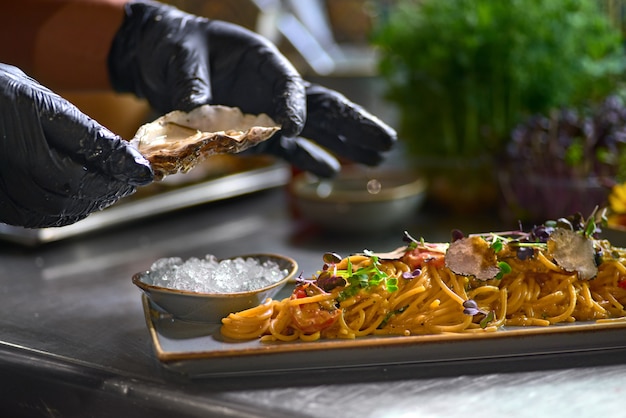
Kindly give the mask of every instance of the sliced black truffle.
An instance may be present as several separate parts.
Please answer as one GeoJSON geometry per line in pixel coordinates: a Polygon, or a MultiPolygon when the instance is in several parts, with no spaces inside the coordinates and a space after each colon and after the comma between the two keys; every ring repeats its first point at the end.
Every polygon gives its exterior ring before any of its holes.
{"type": "Polygon", "coordinates": [[[478,236],[472,236],[459,239],[451,243],[445,255],[445,265],[456,274],[467,276],[473,276],[480,280],[486,280],[495,278],[500,271],[497,261],[496,254],[487,241],[478,236]]]}
{"type": "Polygon", "coordinates": [[[548,240],[548,251],[557,265],[569,272],[577,272],[580,280],[587,280],[591,279],[597,275],[598,269],[595,260],[595,252],[592,240],[573,230],[562,228],[556,228],[551,234],[548,240]]]}

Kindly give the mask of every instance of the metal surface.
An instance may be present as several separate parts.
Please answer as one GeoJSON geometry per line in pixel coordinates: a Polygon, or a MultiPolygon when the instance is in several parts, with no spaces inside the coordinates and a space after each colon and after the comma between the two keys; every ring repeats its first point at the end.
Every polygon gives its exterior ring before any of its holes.
{"type": "Polygon", "coordinates": [[[290,172],[288,165],[276,163],[253,167],[247,170],[226,175],[208,180],[137,198],[126,199],[100,212],[95,213],[87,218],[76,223],[59,228],[28,229],[0,223],[0,239],[33,246],[82,235],[101,230],[117,225],[131,222],[189,207],[280,186],[285,185],[289,179],[290,172]]]}
{"type": "MultiPolygon", "coordinates": [[[[267,375],[241,375],[191,380],[165,369],[155,357],[144,318],[139,290],[129,280],[134,273],[146,269],[155,259],[165,256],[189,257],[211,253],[219,257],[263,251],[292,256],[306,275],[320,267],[321,253],[331,250],[342,254],[369,249],[395,248],[401,238],[401,229],[387,234],[326,235],[290,218],[289,199],[281,188],[178,211],[80,237],[73,237],[33,249],[8,242],[0,243],[0,355],[0,416],[92,417],[105,416],[164,416],[313,417],[332,416],[355,417],[451,417],[477,414],[482,417],[599,416],[622,416],[626,374],[626,349],[611,349],[589,352],[548,354],[505,358],[461,361],[442,364],[375,366],[363,368],[284,372],[267,375]]],[[[450,219],[429,214],[417,216],[408,229],[414,235],[433,241],[445,240],[454,226],[469,232],[502,229],[493,219],[450,219]]]]}

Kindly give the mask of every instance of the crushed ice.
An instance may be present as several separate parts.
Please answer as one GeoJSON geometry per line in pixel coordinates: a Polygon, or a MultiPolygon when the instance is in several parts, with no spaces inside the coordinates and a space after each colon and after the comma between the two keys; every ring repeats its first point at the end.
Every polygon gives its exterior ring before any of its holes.
{"type": "Polygon", "coordinates": [[[205,293],[229,293],[249,291],[259,289],[275,283],[285,277],[288,273],[287,269],[282,269],[275,261],[267,260],[261,263],[258,259],[250,257],[246,258],[239,257],[220,261],[214,255],[208,255],[203,259],[193,257],[185,261],[178,257],[163,258],[154,262],[150,269],[149,275],[153,285],[174,289],[205,293]]]}

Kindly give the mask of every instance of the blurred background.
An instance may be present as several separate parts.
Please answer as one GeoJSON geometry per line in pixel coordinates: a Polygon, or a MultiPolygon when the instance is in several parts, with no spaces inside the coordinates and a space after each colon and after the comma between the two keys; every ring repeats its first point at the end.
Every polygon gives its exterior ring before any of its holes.
{"type": "MultiPolygon", "coordinates": [[[[393,109],[386,105],[382,99],[383,84],[377,75],[377,55],[370,39],[376,15],[392,6],[393,1],[334,0],[169,0],[164,2],[196,15],[223,20],[238,24],[263,35],[274,42],[308,80],[317,81],[341,91],[389,123],[393,123],[394,115],[393,109]]],[[[145,102],[126,95],[66,92],[64,96],[69,97],[89,114],[98,115],[97,119],[125,137],[131,138],[140,124],[145,122],[150,110],[145,102]]]]}
{"type": "MultiPolygon", "coordinates": [[[[197,15],[233,22],[259,33],[273,41],[307,79],[338,90],[398,130],[401,143],[385,164],[417,171],[427,180],[427,207],[454,214],[493,213],[505,220],[540,221],[577,212],[587,215],[612,201],[615,220],[626,207],[626,192],[615,193],[614,186],[626,181],[626,109],[623,91],[626,57],[624,50],[626,3],[622,0],[531,0],[521,1],[469,0],[168,0],[170,4],[197,15]]],[[[122,95],[61,92],[81,108],[126,138],[131,138],[139,125],[154,117],[144,101],[122,95]]]]}

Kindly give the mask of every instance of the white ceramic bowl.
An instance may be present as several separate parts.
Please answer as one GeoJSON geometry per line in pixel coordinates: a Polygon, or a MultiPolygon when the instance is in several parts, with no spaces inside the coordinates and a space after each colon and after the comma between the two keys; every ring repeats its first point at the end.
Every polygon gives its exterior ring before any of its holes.
{"type": "Polygon", "coordinates": [[[232,257],[229,258],[255,258],[261,263],[269,260],[277,263],[280,269],[287,270],[287,274],[280,280],[269,286],[256,290],[232,293],[200,293],[163,287],[155,285],[149,271],[138,273],[132,276],[132,282],[141,289],[152,302],[164,311],[179,319],[191,321],[213,323],[220,323],[221,319],[232,313],[247,309],[261,304],[268,298],[272,297],[291,279],[295,276],[298,267],[296,261],[288,257],[274,254],[252,254],[232,257]]]}
{"type": "Polygon", "coordinates": [[[330,230],[365,233],[375,231],[380,231],[404,224],[412,217],[416,215],[425,198],[426,185],[424,180],[415,172],[382,170],[377,171],[349,170],[341,173],[335,178],[330,180],[318,179],[306,173],[296,175],[291,183],[295,207],[300,216],[320,226],[330,230]]]}

